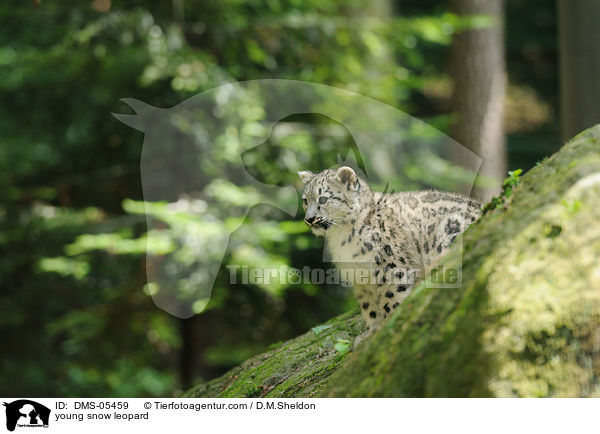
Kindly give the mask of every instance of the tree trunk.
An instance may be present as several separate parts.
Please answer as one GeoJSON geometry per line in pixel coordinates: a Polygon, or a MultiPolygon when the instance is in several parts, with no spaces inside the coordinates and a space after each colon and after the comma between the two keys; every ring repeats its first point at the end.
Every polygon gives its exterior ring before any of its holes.
{"type": "Polygon", "coordinates": [[[205,353],[208,348],[215,344],[215,335],[214,330],[221,321],[216,310],[209,310],[200,315],[196,315],[187,319],[179,319],[180,328],[181,348],[179,354],[179,376],[182,389],[188,389],[196,378],[213,378],[224,371],[220,368],[207,364],[205,353]]]}
{"type": "Polygon", "coordinates": [[[481,29],[469,29],[455,35],[451,49],[451,67],[455,89],[452,102],[453,110],[457,117],[451,133],[454,139],[481,157],[483,161],[478,178],[480,182],[475,187],[472,195],[485,202],[500,192],[501,183],[506,173],[506,151],[503,125],[506,78],[504,55],[503,0],[451,0],[451,11],[460,16],[478,15],[489,15],[494,22],[489,26],[481,29]]]}
{"type": "Polygon", "coordinates": [[[192,322],[194,318],[188,319],[180,319],[179,322],[180,327],[181,347],[179,354],[179,374],[181,386],[184,389],[190,388],[193,380],[194,362],[194,346],[192,330],[192,322]]]}
{"type": "Polygon", "coordinates": [[[600,0],[558,0],[559,29],[559,44],[561,87],[561,107],[562,133],[565,140],[600,121],[600,48],[598,44],[600,40],[600,0]]]}

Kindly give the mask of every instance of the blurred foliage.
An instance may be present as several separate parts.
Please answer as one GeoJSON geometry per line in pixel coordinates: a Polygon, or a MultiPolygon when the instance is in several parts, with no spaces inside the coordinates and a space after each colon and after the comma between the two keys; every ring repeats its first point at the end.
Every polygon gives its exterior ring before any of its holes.
{"type": "MultiPolygon", "coordinates": [[[[118,99],[130,96],[160,107],[170,107],[200,92],[228,82],[272,77],[302,80],[337,86],[367,95],[420,116],[443,129],[449,120],[427,93],[428,84],[446,77],[442,54],[455,31],[466,26],[485,26],[485,16],[460,20],[444,10],[443,2],[402,2],[409,13],[383,17],[368,14],[362,1],[311,0],[221,1],[217,2],[96,0],[73,3],[65,0],[32,2],[5,0],[0,6],[3,28],[0,32],[0,266],[0,334],[6,353],[0,361],[0,394],[15,396],[166,396],[201,379],[210,379],[275,342],[290,338],[353,306],[346,289],[334,286],[264,284],[256,285],[230,284],[227,269],[219,273],[212,296],[195,307],[201,314],[189,320],[175,319],[155,306],[150,297],[155,289],[146,282],[145,254],[168,255],[182,265],[193,263],[198,253],[184,235],[192,233],[214,236],[242,222],[234,219],[199,224],[189,209],[202,204],[181,197],[176,210],[163,203],[143,203],[140,181],[141,134],[115,120],[109,113],[129,110],[118,99]],[[147,231],[145,213],[162,222],[162,229],[147,231]]],[[[278,125],[282,133],[263,146],[242,154],[249,173],[266,184],[299,186],[294,173],[301,167],[316,170],[336,164],[339,150],[353,147],[346,130],[328,119],[312,115],[295,115],[278,125]]],[[[315,267],[321,265],[322,242],[307,232],[303,225],[269,206],[254,207],[234,234],[224,262],[264,267],[315,267]]],[[[230,207],[252,203],[253,191],[242,190],[218,177],[204,192],[225,199],[221,206],[230,207]]],[[[203,168],[205,177],[219,175],[237,149],[228,138],[203,168]]],[[[436,185],[435,175],[418,173],[418,167],[407,161],[407,175],[400,186],[413,186],[411,178],[429,177],[428,184],[436,185]]],[[[440,173],[453,170],[442,161],[430,160],[440,173]]],[[[252,127],[257,113],[247,109],[246,123],[252,127]]],[[[338,352],[348,351],[346,342],[337,342],[338,352]]]]}

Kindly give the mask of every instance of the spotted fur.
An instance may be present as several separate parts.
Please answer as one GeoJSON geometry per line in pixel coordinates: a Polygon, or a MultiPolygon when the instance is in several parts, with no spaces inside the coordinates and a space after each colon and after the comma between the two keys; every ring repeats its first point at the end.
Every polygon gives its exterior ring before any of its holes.
{"type": "Polygon", "coordinates": [[[305,221],[316,235],[325,237],[327,249],[339,270],[350,269],[354,273],[344,274],[352,285],[364,319],[371,332],[397,308],[410,293],[417,279],[422,276],[431,264],[442,255],[455,238],[481,215],[481,206],[479,202],[458,194],[433,190],[387,194],[375,192],[349,167],[344,166],[336,170],[326,170],[317,174],[306,171],[298,173],[306,186],[302,196],[305,212],[305,221]]]}

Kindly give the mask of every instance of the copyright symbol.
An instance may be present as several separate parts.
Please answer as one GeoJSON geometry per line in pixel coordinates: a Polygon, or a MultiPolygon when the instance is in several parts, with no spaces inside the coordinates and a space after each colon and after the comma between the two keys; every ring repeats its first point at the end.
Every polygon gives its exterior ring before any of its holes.
{"type": "Polygon", "coordinates": [[[145,402],[144,404],[144,408],[146,409],[150,409],[151,407],[151,403],[149,402],[145,402]]]}

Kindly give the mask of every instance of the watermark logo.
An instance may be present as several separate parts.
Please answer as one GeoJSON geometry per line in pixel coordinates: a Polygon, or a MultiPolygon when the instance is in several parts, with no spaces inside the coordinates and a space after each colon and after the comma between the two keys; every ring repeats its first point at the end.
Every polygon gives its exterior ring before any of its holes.
{"type": "Polygon", "coordinates": [[[25,399],[21,399],[8,403],[4,403],[6,416],[6,428],[10,431],[14,431],[16,427],[23,428],[37,428],[42,427],[47,428],[49,425],[49,421],[51,410],[45,406],[35,401],[25,399]]]}
{"type": "MultiPolygon", "coordinates": [[[[396,267],[391,274],[385,275],[385,268],[374,268],[359,266],[355,263],[338,263],[334,268],[311,268],[307,266],[300,268],[282,266],[275,268],[255,268],[242,264],[230,264],[226,265],[229,275],[229,284],[256,285],[266,285],[275,284],[283,286],[298,285],[336,285],[344,287],[351,287],[355,285],[381,286],[382,284],[393,285],[403,285],[412,286],[422,278],[422,270],[405,267],[396,267]]],[[[462,284],[461,269],[455,266],[448,267],[440,263],[428,269],[426,287],[456,288],[462,284]]]]}
{"type": "MultiPolygon", "coordinates": [[[[211,297],[211,292],[227,251],[235,241],[232,237],[242,225],[250,210],[257,205],[268,205],[302,221],[302,209],[298,214],[301,185],[275,185],[259,180],[246,167],[243,156],[269,142],[294,126],[285,120],[297,114],[315,114],[331,119],[348,133],[354,143],[339,151],[337,161],[326,161],[322,170],[343,162],[354,167],[375,190],[383,191],[389,180],[399,179],[413,190],[432,188],[469,194],[482,160],[474,153],[426,123],[380,101],[349,91],[324,85],[299,81],[271,79],[226,84],[199,94],[169,109],[156,108],[134,99],[123,99],[137,114],[114,114],[118,120],[145,133],[140,166],[148,234],[146,269],[148,283],[146,290],[157,306],[180,318],[188,318],[204,309],[211,297]],[[450,157],[463,163],[460,169],[450,162],[450,157]],[[160,237],[166,226],[172,229],[167,237],[160,237]]],[[[277,155],[278,171],[295,174],[306,160],[302,146],[279,146],[271,155],[277,155]]],[[[326,245],[322,254],[325,262],[330,261],[326,245]]],[[[326,150],[327,140],[316,144],[326,150]]],[[[246,252],[246,256],[252,258],[252,252],[246,252]]],[[[389,189],[399,189],[392,184],[389,189]]]]}

